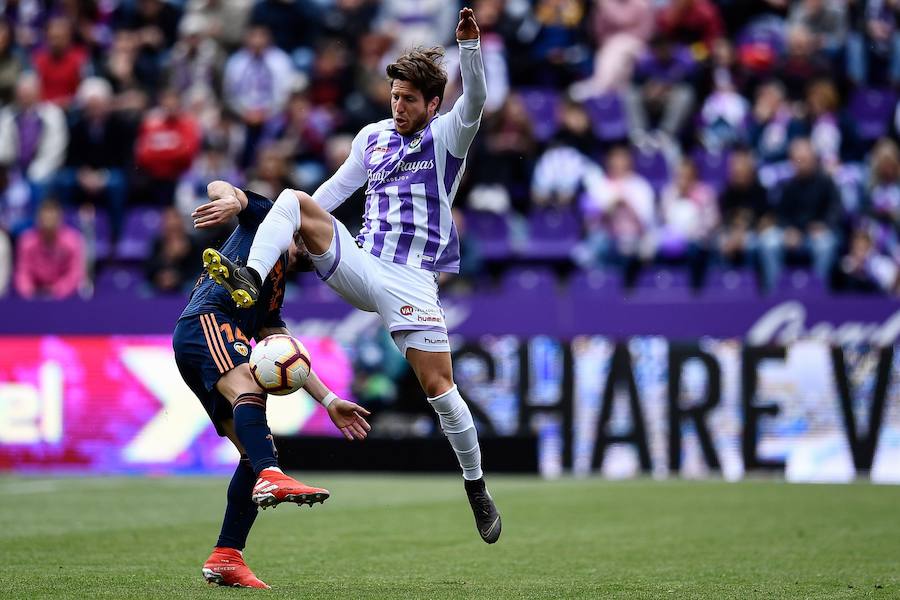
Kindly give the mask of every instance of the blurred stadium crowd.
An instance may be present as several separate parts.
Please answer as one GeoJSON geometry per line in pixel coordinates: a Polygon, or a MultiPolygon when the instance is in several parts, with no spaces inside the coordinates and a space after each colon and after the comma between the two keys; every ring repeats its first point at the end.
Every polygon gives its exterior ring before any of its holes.
{"type": "MultiPolygon", "coordinates": [[[[465,289],[489,277],[503,277],[510,266],[538,266],[565,278],[574,271],[604,274],[629,289],[664,273],[688,291],[733,284],[766,294],[802,282],[810,289],[895,294],[900,290],[900,112],[896,107],[900,78],[900,0],[474,0],[488,79],[489,103],[456,204],[462,242],[463,276],[450,284],[465,289]]],[[[346,158],[353,135],[365,124],[389,116],[390,93],[383,66],[406,47],[445,44],[451,80],[444,107],[460,94],[453,38],[459,5],[443,0],[185,0],[5,0],[0,45],[0,294],[58,298],[107,290],[181,294],[191,286],[199,265],[197,253],[224,232],[197,235],[190,225],[190,212],[205,199],[206,183],[219,177],[273,197],[285,186],[313,191],[346,158]]],[[[362,216],[361,194],[337,211],[352,230],[362,216]]]]}

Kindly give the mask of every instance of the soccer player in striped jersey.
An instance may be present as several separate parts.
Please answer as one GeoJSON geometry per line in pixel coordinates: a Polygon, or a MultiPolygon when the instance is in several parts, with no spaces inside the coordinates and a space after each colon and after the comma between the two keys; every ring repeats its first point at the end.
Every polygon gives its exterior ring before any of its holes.
{"type": "MultiPolygon", "coordinates": [[[[283,255],[279,256],[260,290],[259,303],[251,310],[238,310],[227,292],[203,274],[198,281],[173,333],[173,345],[177,366],[185,382],[203,404],[219,435],[231,440],[242,456],[228,488],[225,514],[219,538],[201,573],[207,581],[218,585],[263,588],[269,587],[256,577],[243,560],[242,551],[257,514],[257,506],[274,506],[283,502],[312,505],[329,497],[327,490],[306,485],[282,473],[266,417],[266,394],[255,381],[249,369],[250,338],[261,339],[271,334],[288,333],[281,315],[286,273],[295,270],[310,270],[309,259],[301,245],[292,242],[283,255]]],[[[199,208],[195,218],[201,223],[225,212],[238,215],[238,225],[218,251],[232,260],[246,260],[256,230],[274,204],[269,200],[251,192],[245,193],[222,181],[208,185],[210,202],[199,208]]],[[[369,426],[364,417],[368,412],[360,406],[336,397],[312,371],[304,388],[312,397],[324,405],[334,423],[348,439],[365,439],[369,426]]]]}
{"type": "Polygon", "coordinates": [[[443,49],[414,49],[386,67],[391,86],[392,117],[364,127],[354,139],[349,159],[311,196],[295,190],[284,190],[259,228],[245,267],[240,267],[213,250],[204,252],[204,262],[211,276],[225,285],[239,306],[251,307],[257,300],[259,287],[280,255],[287,249],[295,232],[299,231],[320,277],[356,308],[378,313],[417,376],[459,461],[479,534],[486,543],[495,543],[501,533],[501,517],[484,483],[478,439],[472,415],[454,383],[447,330],[438,295],[438,273],[459,271],[459,243],[450,210],[464,170],[466,154],[477,132],[487,94],[477,23],[472,9],[462,9],[456,31],[464,93],[446,114],[438,113],[448,78],[441,63],[443,49]],[[355,240],[346,227],[328,214],[362,186],[366,187],[365,222],[355,240]]]}

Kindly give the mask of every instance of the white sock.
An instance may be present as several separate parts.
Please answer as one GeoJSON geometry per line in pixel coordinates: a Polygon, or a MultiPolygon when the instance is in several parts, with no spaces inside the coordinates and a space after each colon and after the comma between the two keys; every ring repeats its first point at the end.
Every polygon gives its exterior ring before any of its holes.
{"type": "Polygon", "coordinates": [[[480,448],[478,442],[477,433],[470,410],[459,393],[456,384],[450,390],[434,398],[428,398],[429,402],[437,413],[444,433],[457,456],[458,461],[463,471],[463,477],[467,480],[476,480],[482,477],[480,448]]]}
{"type": "Polygon", "coordinates": [[[259,226],[249,253],[247,265],[259,274],[261,281],[265,281],[270,271],[281,255],[288,250],[295,232],[300,229],[301,219],[300,205],[296,195],[292,190],[286,189],[278,197],[262,222],[259,226]]]}

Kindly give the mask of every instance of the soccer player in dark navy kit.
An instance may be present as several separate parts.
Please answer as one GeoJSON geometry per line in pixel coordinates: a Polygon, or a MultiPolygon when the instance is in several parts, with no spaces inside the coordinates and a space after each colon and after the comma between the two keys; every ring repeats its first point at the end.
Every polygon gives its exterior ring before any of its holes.
{"type": "MultiPolygon", "coordinates": [[[[259,340],[276,333],[289,334],[280,313],[284,295],[286,273],[299,270],[311,270],[312,266],[302,245],[292,244],[288,252],[282,255],[263,285],[259,300],[252,308],[236,308],[229,292],[204,275],[199,279],[174,331],[173,344],[177,365],[184,380],[201,401],[220,435],[230,438],[242,456],[228,488],[225,516],[217,544],[201,571],[209,583],[231,586],[269,588],[243,563],[242,552],[259,507],[274,506],[282,502],[293,502],[301,505],[322,502],[330,495],[327,490],[306,485],[284,474],[278,466],[277,455],[266,419],[266,395],[253,378],[249,369],[250,337],[259,340]]],[[[256,230],[273,204],[262,196],[240,190],[225,182],[217,181],[208,185],[209,202],[198,208],[193,216],[198,227],[220,215],[240,209],[237,227],[218,251],[240,265],[246,261],[256,230]]],[[[326,408],[333,422],[349,440],[364,439],[370,428],[364,417],[369,414],[363,407],[339,398],[311,371],[304,389],[326,408]]]]}

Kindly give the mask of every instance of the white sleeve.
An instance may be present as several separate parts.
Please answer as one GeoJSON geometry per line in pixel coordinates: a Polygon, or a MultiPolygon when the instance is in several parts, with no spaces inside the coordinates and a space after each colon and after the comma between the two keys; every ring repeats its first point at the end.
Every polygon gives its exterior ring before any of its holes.
{"type": "Polygon", "coordinates": [[[459,42],[459,58],[463,87],[463,94],[456,102],[450,112],[436,121],[436,134],[442,137],[449,151],[457,158],[464,158],[478,130],[482,113],[487,97],[487,87],[479,39],[465,40],[459,42]]]}
{"type": "Polygon", "coordinates": [[[368,177],[364,162],[364,155],[369,129],[368,127],[360,131],[354,139],[349,156],[333,175],[318,188],[312,196],[314,200],[328,212],[332,212],[350,197],[353,193],[367,182],[368,177]]]}
{"type": "Polygon", "coordinates": [[[68,144],[68,131],[63,111],[54,105],[48,105],[41,111],[44,118],[45,129],[36,155],[28,170],[28,176],[34,180],[43,180],[51,176],[63,164],[68,144]]]}

